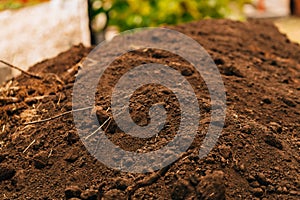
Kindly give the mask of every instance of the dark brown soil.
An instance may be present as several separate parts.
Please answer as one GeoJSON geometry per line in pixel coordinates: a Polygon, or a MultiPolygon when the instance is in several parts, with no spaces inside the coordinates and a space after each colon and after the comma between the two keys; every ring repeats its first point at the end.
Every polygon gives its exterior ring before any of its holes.
{"type": "MultiPolygon", "coordinates": [[[[128,53],[116,60],[105,75],[97,93],[97,113],[100,123],[107,119],[111,114],[105,111],[109,106],[111,89],[117,80],[129,69],[145,62],[167,63],[181,72],[195,88],[201,110],[201,123],[197,136],[188,151],[178,161],[159,171],[145,174],[126,173],[108,168],[90,155],[78,137],[71,113],[53,117],[72,109],[72,89],[78,67],[76,63],[86,56],[91,49],[77,46],[53,59],[47,60],[32,67],[29,71],[45,77],[41,80],[22,75],[6,83],[0,90],[0,199],[161,199],[299,199],[300,195],[300,73],[300,46],[291,42],[270,23],[260,21],[238,22],[223,20],[205,20],[199,22],[181,25],[172,28],[188,35],[200,43],[212,57],[220,70],[226,88],[227,102],[226,122],[222,134],[216,145],[207,157],[199,159],[198,152],[210,119],[210,101],[205,84],[200,77],[186,61],[167,52],[149,49],[149,50],[128,53]],[[54,117],[42,123],[29,123],[38,120],[45,119],[54,117]]],[[[118,129],[113,121],[104,128],[109,138],[116,144],[129,151],[140,149],[148,151],[158,148],[170,140],[176,131],[178,122],[172,117],[178,107],[178,103],[167,89],[150,85],[136,92],[132,99],[132,118],[142,126],[149,122],[146,106],[168,99],[164,104],[170,106],[168,113],[168,128],[155,140],[138,140],[127,136],[118,129]]]]}

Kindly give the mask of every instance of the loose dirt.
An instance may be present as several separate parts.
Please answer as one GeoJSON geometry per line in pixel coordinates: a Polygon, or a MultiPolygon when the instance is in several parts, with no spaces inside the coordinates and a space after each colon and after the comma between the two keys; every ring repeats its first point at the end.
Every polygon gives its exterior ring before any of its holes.
{"type": "MultiPolygon", "coordinates": [[[[0,199],[170,199],[299,199],[300,193],[300,109],[300,45],[291,42],[270,23],[258,21],[240,22],[224,20],[205,20],[198,22],[169,27],[190,36],[201,44],[213,58],[221,73],[226,89],[227,101],[226,122],[221,136],[216,145],[206,158],[199,159],[198,152],[210,121],[210,99],[205,83],[191,65],[181,58],[168,52],[150,49],[128,53],[120,57],[110,66],[98,87],[96,98],[96,112],[101,125],[112,114],[109,110],[111,91],[117,80],[128,70],[141,64],[152,62],[166,64],[179,71],[193,86],[198,99],[201,111],[201,119],[197,136],[188,151],[178,160],[169,166],[156,172],[144,174],[126,173],[108,168],[89,154],[78,136],[71,113],[72,107],[72,89],[81,59],[87,56],[91,49],[80,46],[76,46],[55,58],[37,64],[28,70],[43,77],[41,80],[22,75],[8,82],[0,88],[0,191],[0,199]],[[51,118],[41,123],[31,123],[46,118],[51,118]]],[[[148,85],[137,90],[131,99],[131,115],[136,124],[143,125],[149,123],[148,106],[160,102],[165,106],[168,114],[167,125],[157,137],[143,140],[131,137],[122,132],[113,121],[103,127],[111,141],[129,151],[145,152],[160,148],[173,138],[178,128],[178,102],[171,91],[166,88],[148,85]]]]}

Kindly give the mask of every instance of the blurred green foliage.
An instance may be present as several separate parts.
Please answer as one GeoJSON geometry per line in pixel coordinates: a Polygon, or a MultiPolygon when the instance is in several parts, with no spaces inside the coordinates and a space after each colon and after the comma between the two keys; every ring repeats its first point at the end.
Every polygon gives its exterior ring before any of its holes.
{"type": "Polygon", "coordinates": [[[8,9],[15,9],[22,8],[22,7],[34,5],[40,3],[50,1],[48,0],[0,0],[0,11],[8,9]]]}
{"type": "Polygon", "coordinates": [[[146,27],[157,26],[163,24],[175,24],[206,18],[223,18],[228,17],[231,13],[231,7],[234,6],[236,10],[242,9],[243,5],[252,0],[89,0],[90,8],[90,18],[94,19],[97,15],[101,13],[106,15],[108,25],[114,25],[119,27],[120,31],[140,27],[146,27]]]}

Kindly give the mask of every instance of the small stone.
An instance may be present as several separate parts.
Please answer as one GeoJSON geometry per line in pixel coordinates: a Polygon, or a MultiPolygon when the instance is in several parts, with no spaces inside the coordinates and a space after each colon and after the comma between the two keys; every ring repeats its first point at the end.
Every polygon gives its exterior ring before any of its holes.
{"type": "Polygon", "coordinates": [[[131,184],[128,179],[120,178],[118,178],[114,180],[115,184],[115,188],[121,190],[126,190],[129,185],[131,184]]]}
{"type": "Polygon", "coordinates": [[[7,166],[0,166],[0,182],[5,180],[9,180],[9,179],[13,178],[16,173],[16,170],[11,167],[7,166]]]}
{"type": "Polygon", "coordinates": [[[83,192],[82,193],[80,196],[82,200],[97,200],[98,198],[98,191],[96,190],[87,190],[83,192]]]}
{"type": "Polygon", "coordinates": [[[274,66],[278,66],[278,62],[275,60],[273,60],[269,63],[274,66]]]}
{"type": "Polygon", "coordinates": [[[73,107],[72,102],[68,102],[64,105],[64,109],[67,111],[71,111],[73,107]]]}
{"type": "Polygon", "coordinates": [[[279,149],[282,150],[283,148],[282,142],[274,135],[270,134],[269,134],[264,137],[264,141],[269,145],[279,149]]]}
{"type": "Polygon", "coordinates": [[[190,182],[192,186],[194,186],[198,185],[199,181],[197,177],[194,175],[192,175],[189,180],[189,182],[190,182]]]}
{"type": "Polygon", "coordinates": [[[253,187],[252,192],[254,195],[254,196],[259,197],[261,197],[263,195],[264,191],[260,188],[254,188],[253,187]]]}
{"type": "Polygon", "coordinates": [[[69,199],[75,197],[80,198],[81,193],[82,193],[81,189],[77,186],[70,186],[66,188],[65,191],[65,195],[67,199],[69,199]]]}
{"type": "Polygon", "coordinates": [[[110,190],[103,195],[102,199],[105,200],[126,200],[127,198],[124,192],[116,189],[111,189],[113,190],[110,190]]]}
{"type": "Polygon", "coordinates": [[[171,193],[171,197],[173,200],[188,199],[188,196],[192,193],[194,189],[193,188],[189,183],[188,181],[184,180],[178,180],[174,185],[174,187],[171,193]]]}
{"type": "Polygon", "coordinates": [[[268,185],[267,187],[267,191],[270,193],[275,191],[275,187],[271,185],[268,185]]]}
{"type": "Polygon", "coordinates": [[[239,168],[240,168],[240,170],[244,172],[245,170],[245,165],[243,164],[241,164],[239,168]]]}
{"type": "Polygon", "coordinates": [[[200,179],[199,183],[196,188],[197,196],[198,194],[198,199],[212,199],[225,200],[225,188],[224,173],[221,171],[216,171],[212,173],[209,173],[205,176],[200,179]]]}
{"type": "Polygon", "coordinates": [[[221,58],[218,58],[214,59],[215,64],[218,65],[224,65],[225,63],[225,61],[221,58]]]}
{"type": "Polygon", "coordinates": [[[69,131],[66,135],[64,139],[68,142],[69,145],[76,143],[80,139],[78,135],[75,131],[69,131]]]}
{"type": "Polygon", "coordinates": [[[282,186],[278,187],[276,191],[278,192],[276,193],[283,194],[283,193],[286,194],[288,193],[288,189],[285,187],[280,187],[282,186]]]}
{"type": "MultiPolygon", "coordinates": [[[[221,161],[223,164],[226,164],[227,163],[227,160],[224,157],[221,156],[221,161]]],[[[224,165],[225,166],[225,165],[224,165]]]]}
{"type": "Polygon", "coordinates": [[[43,152],[41,152],[37,154],[33,157],[33,164],[35,168],[40,169],[44,168],[47,164],[48,161],[47,152],[41,151],[43,152]]]}
{"type": "Polygon", "coordinates": [[[73,150],[72,152],[70,152],[66,155],[64,159],[68,162],[72,163],[76,161],[79,157],[78,153],[77,155],[73,150]]]}
{"type": "Polygon", "coordinates": [[[222,145],[220,147],[219,145],[219,150],[221,155],[226,159],[228,159],[229,158],[231,154],[231,150],[230,146],[222,145]]]}
{"type": "Polygon", "coordinates": [[[276,165],[273,169],[277,171],[279,171],[281,169],[277,166],[276,165]]]}
{"type": "Polygon", "coordinates": [[[288,189],[285,187],[283,187],[282,190],[283,193],[288,193],[288,189]]]}
{"type": "Polygon", "coordinates": [[[282,99],[282,100],[284,103],[290,107],[296,107],[296,103],[293,101],[289,99],[283,98],[282,99]]]}
{"type": "Polygon", "coordinates": [[[265,97],[266,98],[263,98],[262,102],[263,100],[263,103],[267,104],[271,104],[272,102],[269,98],[265,97]]]}
{"type": "Polygon", "coordinates": [[[225,67],[223,73],[227,76],[234,76],[243,78],[244,76],[239,69],[236,68],[238,67],[232,66],[228,66],[230,67],[225,67]]]}
{"type": "Polygon", "coordinates": [[[251,187],[256,188],[260,187],[260,183],[259,185],[258,181],[254,181],[250,183],[250,185],[251,187]]]}
{"type": "Polygon", "coordinates": [[[254,176],[250,175],[247,177],[247,181],[250,182],[252,182],[256,180],[254,176]]]}
{"type": "Polygon", "coordinates": [[[194,73],[191,69],[187,68],[185,69],[183,69],[181,73],[183,76],[190,76],[194,73]]]}
{"type": "Polygon", "coordinates": [[[242,132],[247,134],[251,134],[252,132],[252,127],[250,125],[246,124],[247,125],[242,126],[241,131],[242,132]]]}
{"type": "Polygon", "coordinates": [[[294,196],[300,196],[300,192],[293,190],[292,189],[289,193],[294,196]]]}
{"type": "Polygon", "coordinates": [[[276,191],[278,192],[276,193],[282,193],[283,191],[282,187],[280,187],[282,186],[278,187],[276,191]]]}
{"type": "Polygon", "coordinates": [[[273,132],[280,133],[283,131],[282,126],[279,124],[275,122],[270,122],[270,128],[273,132]]]}
{"type": "Polygon", "coordinates": [[[270,184],[269,180],[267,179],[263,173],[258,173],[255,178],[256,178],[257,181],[261,184],[266,186],[270,184]]]}
{"type": "Polygon", "coordinates": [[[214,158],[212,157],[207,157],[205,160],[206,163],[209,164],[214,164],[216,162],[214,158]]]}
{"type": "Polygon", "coordinates": [[[4,161],[6,159],[7,155],[8,154],[0,154],[0,163],[4,161]]]}
{"type": "Polygon", "coordinates": [[[33,162],[35,168],[37,169],[41,169],[45,167],[46,165],[46,163],[39,159],[34,159],[33,162]]]}

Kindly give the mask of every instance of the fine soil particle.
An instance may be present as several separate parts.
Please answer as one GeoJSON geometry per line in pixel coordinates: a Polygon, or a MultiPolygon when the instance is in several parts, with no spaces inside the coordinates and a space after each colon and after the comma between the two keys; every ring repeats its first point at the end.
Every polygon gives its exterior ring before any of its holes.
{"type": "MultiPolygon", "coordinates": [[[[110,105],[111,90],[119,78],[131,68],[146,63],[153,63],[167,64],[178,71],[191,83],[198,99],[201,112],[200,126],[194,142],[182,157],[166,168],[152,173],[141,174],[127,173],[109,168],[89,154],[78,135],[72,117],[72,91],[75,75],[80,67],[79,63],[92,49],[81,46],[76,46],[55,58],[36,64],[29,71],[44,78],[38,79],[22,75],[8,82],[0,88],[0,199],[173,199],[299,199],[300,189],[300,134],[300,89],[300,46],[289,41],[274,25],[267,22],[259,21],[240,22],[225,20],[203,20],[203,21],[180,25],[169,28],[182,32],[200,43],[212,57],[218,67],[225,85],[227,98],[226,120],[222,133],[216,145],[206,157],[199,159],[198,153],[210,121],[210,100],[207,88],[201,77],[191,65],[181,58],[168,52],[152,49],[130,52],[115,60],[104,75],[95,97],[96,103],[95,112],[101,125],[111,116],[110,105]],[[51,118],[39,124],[33,121],[51,118]]],[[[160,148],[172,140],[178,129],[178,102],[173,93],[166,88],[153,85],[148,85],[139,89],[133,94],[130,102],[132,119],[138,124],[145,125],[149,122],[149,105],[160,102],[167,110],[166,126],[158,136],[150,139],[138,139],[122,133],[113,119],[101,128],[106,131],[106,136],[115,144],[128,151],[149,152],[160,148]]]]}

